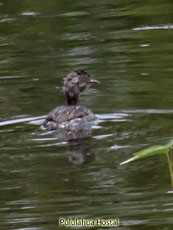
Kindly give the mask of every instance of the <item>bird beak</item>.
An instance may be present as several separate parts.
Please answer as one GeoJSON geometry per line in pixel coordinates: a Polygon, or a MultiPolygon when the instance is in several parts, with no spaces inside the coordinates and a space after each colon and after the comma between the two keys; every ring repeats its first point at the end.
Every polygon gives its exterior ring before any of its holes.
{"type": "Polygon", "coordinates": [[[99,84],[100,82],[96,80],[92,79],[90,79],[90,83],[93,84],[99,84]]]}

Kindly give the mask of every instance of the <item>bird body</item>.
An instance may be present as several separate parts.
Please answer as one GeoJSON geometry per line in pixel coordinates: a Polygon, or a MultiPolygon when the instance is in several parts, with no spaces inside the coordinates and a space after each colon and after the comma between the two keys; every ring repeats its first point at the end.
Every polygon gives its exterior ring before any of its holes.
{"type": "Polygon", "coordinates": [[[88,122],[96,119],[96,117],[92,111],[91,113],[91,110],[83,106],[79,105],[64,105],[62,106],[57,107],[50,112],[47,116],[44,122],[44,126],[49,130],[52,130],[58,128],[59,125],[65,122],[70,122],[70,124],[77,121],[75,120],[77,119],[84,122],[88,122]]]}

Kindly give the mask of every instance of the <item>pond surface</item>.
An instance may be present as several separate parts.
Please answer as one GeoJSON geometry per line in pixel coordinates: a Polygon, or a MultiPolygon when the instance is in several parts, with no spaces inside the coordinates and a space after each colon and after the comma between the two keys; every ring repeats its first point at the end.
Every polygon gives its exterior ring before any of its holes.
{"type": "MultiPolygon", "coordinates": [[[[121,162],[131,157],[134,152],[152,145],[165,144],[172,139],[173,115],[173,24],[172,17],[173,7],[172,0],[143,1],[131,0],[122,1],[118,0],[83,1],[71,0],[44,0],[40,1],[28,0],[19,1],[15,0],[0,0],[0,128],[0,229],[37,230],[58,229],[58,218],[112,219],[119,218],[120,224],[117,229],[128,230],[134,229],[153,230],[163,229],[168,230],[173,229],[173,198],[166,158],[161,156],[146,159],[129,164],[120,166],[121,162]],[[64,97],[61,89],[63,77],[74,68],[80,68],[89,72],[92,77],[100,81],[100,85],[91,88],[81,95],[81,103],[92,110],[98,116],[98,123],[94,128],[91,136],[83,140],[71,142],[58,138],[55,134],[44,130],[40,127],[46,114],[53,108],[64,103],[64,97]]],[[[106,228],[98,227],[99,230],[106,228]]]]}

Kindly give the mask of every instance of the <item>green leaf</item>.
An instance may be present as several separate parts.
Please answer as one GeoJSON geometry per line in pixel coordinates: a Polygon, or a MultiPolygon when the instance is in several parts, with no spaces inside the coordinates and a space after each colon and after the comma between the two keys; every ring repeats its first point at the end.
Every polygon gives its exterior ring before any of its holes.
{"type": "Polygon", "coordinates": [[[167,146],[163,146],[159,145],[161,146],[153,146],[140,151],[132,155],[142,155],[142,156],[144,155],[145,157],[159,154],[165,154],[169,151],[168,150],[167,146]]]}
{"type": "Polygon", "coordinates": [[[173,140],[172,140],[165,146],[170,150],[173,148],[173,140]]]}
{"type": "Polygon", "coordinates": [[[131,158],[121,163],[120,165],[122,165],[136,160],[147,157],[160,154],[165,154],[169,152],[169,149],[167,145],[165,146],[156,146],[150,147],[146,149],[140,151],[134,154],[134,157],[131,158]]]}

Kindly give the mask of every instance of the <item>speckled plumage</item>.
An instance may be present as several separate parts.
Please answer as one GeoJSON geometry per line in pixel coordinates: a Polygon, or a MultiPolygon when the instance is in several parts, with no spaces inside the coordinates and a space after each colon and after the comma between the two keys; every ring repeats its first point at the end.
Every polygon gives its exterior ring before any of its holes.
{"type": "Polygon", "coordinates": [[[68,106],[70,105],[63,105],[65,106],[61,106],[57,107],[50,112],[46,118],[44,122],[44,126],[50,130],[55,129],[61,124],[65,122],[70,122],[69,124],[73,125],[72,124],[72,123],[77,121],[77,119],[84,122],[88,122],[96,119],[96,116],[87,108],[83,106],[79,105],[74,105],[68,106]],[[51,126],[52,128],[48,127],[51,126]]]}

